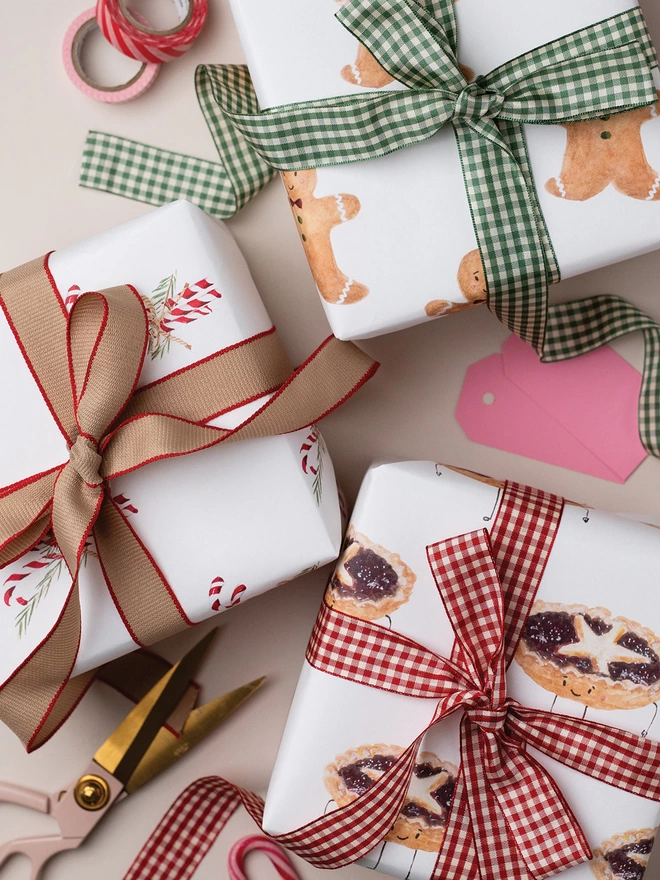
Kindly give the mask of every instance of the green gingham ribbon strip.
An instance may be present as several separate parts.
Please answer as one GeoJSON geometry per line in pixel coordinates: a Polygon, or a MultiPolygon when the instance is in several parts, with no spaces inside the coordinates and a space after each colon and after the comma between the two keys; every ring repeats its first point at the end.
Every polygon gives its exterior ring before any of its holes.
{"type": "Polygon", "coordinates": [[[564,124],[654,104],[658,100],[652,72],[658,61],[640,9],[635,8],[541,46],[468,83],[457,62],[457,30],[453,0],[349,0],[336,17],[407,90],[375,92],[316,100],[261,110],[243,69],[230,66],[203,66],[197,84],[202,108],[229,173],[228,154],[224,145],[232,130],[231,159],[239,162],[231,177],[239,178],[245,164],[253,195],[269,178],[264,169],[286,170],[344,164],[383,156],[434,136],[444,126],[451,123],[456,135],[474,227],[484,267],[491,310],[515,333],[533,345],[544,362],[562,360],[586,353],[623,334],[643,329],[646,348],[645,373],[640,406],[640,434],[647,451],[660,456],[660,331],[657,324],[623,299],[607,296],[548,308],[549,285],[560,280],[559,269],[535,190],[524,135],[523,124],[564,124]]]}
{"type": "MultiPolygon", "coordinates": [[[[198,66],[196,73],[196,89],[200,106],[209,125],[221,162],[214,162],[169,151],[110,134],[94,131],[88,133],[84,150],[79,181],[81,186],[112,193],[157,206],[182,198],[195,204],[212,216],[224,219],[232,216],[246,204],[276,173],[244,139],[231,123],[215,124],[217,113],[214,78],[206,66],[198,66]]],[[[246,66],[226,67],[224,83],[228,93],[248,94],[256,106],[256,98],[246,66]]]]}

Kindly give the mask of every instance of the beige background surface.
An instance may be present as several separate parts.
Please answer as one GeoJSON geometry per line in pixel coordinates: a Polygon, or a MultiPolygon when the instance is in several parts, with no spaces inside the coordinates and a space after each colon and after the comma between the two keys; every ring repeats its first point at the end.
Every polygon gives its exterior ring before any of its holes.
{"type": "MultiPolygon", "coordinates": [[[[79,0],[4,0],[0,5],[0,271],[143,213],[148,206],[78,188],[77,177],[85,131],[95,128],[212,159],[215,153],[194,95],[193,72],[198,62],[240,62],[242,55],[226,0],[212,0],[208,23],[199,41],[183,59],[166,66],[152,90],[133,104],[106,106],[77,93],[65,75],[59,55],[66,27],[85,7],[79,0]]],[[[498,350],[508,333],[484,308],[372,341],[363,346],[384,365],[375,380],[325,423],[324,430],[338,473],[352,503],[368,463],[383,458],[430,458],[529,483],[605,509],[660,516],[660,462],[648,459],[623,487],[479,446],[467,441],[453,415],[466,366],[498,350]]],[[[206,700],[266,672],[269,685],[215,735],[174,768],[113,811],[81,850],[55,859],[45,873],[47,880],[93,877],[97,880],[119,880],[168,804],[195,777],[218,773],[240,784],[264,792],[327,573],[321,571],[223,615],[221,633],[200,676],[206,700]]],[[[329,333],[281,187],[275,181],[230,224],[248,260],[267,307],[292,357],[298,362],[329,333]]],[[[10,731],[0,728],[0,777],[51,792],[69,783],[127,710],[124,702],[97,684],[58,736],[34,756],[26,756],[10,731]]],[[[623,294],[660,320],[659,253],[564,283],[556,292],[565,299],[605,291],[623,294]]],[[[197,873],[199,879],[226,877],[226,853],[233,840],[255,829],[243,812],[232,821],[197,873]]],[[[48,831],[51,821],[19,808],[0,805],[0,842],[16,835],[48,831]]],[[[162,645],[162,653],[174,657],[200,635],[200,628],[162,645]]],[[[615,346],[638,368],[642,361],[641,339],[637,336],[615,346]]],[[[643,4],[655,39],[660,45],[660,6],[648,0],[643,4]]],[[[29,877],[28,865],[17,859],[4,870],[7,880],[29,877]]],[[[257,857],[252,868],[253,880],[273,880],[275,872],[257,857]]],[[[355,867],[336,872],[337,880],[359,880],[373,875],[355,867]]],[[[20,412],[0,414],[3,431],[20,423],[20,412]]],[[[648,880],[660,880],[660,853],[647,874],[648,880]]],[[[304,880],[324,876],[304,864],[299,870],[304,880]]],[[[283,51],[295,49],[295,23],[290,44],[283,51]]]]}

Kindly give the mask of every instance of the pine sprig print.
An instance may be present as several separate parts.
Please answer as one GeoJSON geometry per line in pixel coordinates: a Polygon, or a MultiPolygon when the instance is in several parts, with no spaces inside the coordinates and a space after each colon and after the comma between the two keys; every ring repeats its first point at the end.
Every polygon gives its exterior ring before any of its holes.
{"type": "Polygon", "coordinates": [[[191,351],[191,344],[174,333],[177,325],[186,325],[212,313],[213,307],[213,299],[218,299],[222,296],[205,277],[191,285],[187,282],[183,284],[181,290],[177,292],[177,272],[162,279],[154,289],[149,297],[142,297],[149,320],[149,353],[152,359],[161,358],[170,351],[172,343],[181,345],[191,351]]]}
{"type": "MultiPolygon", "coordinates": [[[[48,532],[30,552],[30,559],[23,564],[20,570],[9,575],[4,582],[5,590],[3,596],[4,604],[8,607],[19,607],[14,622],[19,640],[25,635],[36,611],[48,594],[53,584],[57,582],[66,570],[64,559],[52,532],[48,532]],[[28,579],[40,574],[39,580],[33,584],[28,579]],[[32,590],[29,596],[24,595],[26,586],[32,590]]],[[[125,495],[116,495],[113,500],[117,503],[126,518],[139,512],[125,495]]],[[[98,557],[89,538],[82,549],[81,566],[86,567],[89,557],[98,557]]]]}
{"type": "Polygon", "coordinates": [[[317,505],[320,506],[322,501],[323,485],[323,477],[324,463],[327,450],[325,443],[318,429],[315,426],[300,448],[300,452],[302,455],[301,464],[303,473],[313,475],[312,489],[317,505]],[[314,449],[316,461],[315,464],[310,464],[310,457],[314,449]]]}

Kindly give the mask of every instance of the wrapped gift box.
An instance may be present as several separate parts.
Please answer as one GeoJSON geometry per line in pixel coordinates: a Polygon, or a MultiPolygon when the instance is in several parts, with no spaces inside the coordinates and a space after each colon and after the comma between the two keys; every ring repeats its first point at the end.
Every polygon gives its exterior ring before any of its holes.
{"type": "MultiPolygon", "coordinates": [[[[446,125],[434,138],[379,159],[284,176],[297,228],[304,238],[306,230],[324,233],[330,244],[316,247],[304,242],[329,321],[338,338],[362,339],[405,327],[485,301],[485,288],[452,125],[446,125]]],[[[655,107],[585,124],[568,152],[565,126],[525,125],[534,179],[562,276],[566,278],[653,250],[660,244],[660,127],[655,107]]],[[[230,0],[262,110],[289,103],[341,95],[363,95],[367,89],[400,89],[335,17],[339,0],[230,0]]],[[[484,74],[520,54],[636,6],[628,0],[560,0],[550,5],[508,0],[495,5],[487,0],[456,0],[460,61],[475,74],[484,74]]]]}
{"type": "MultiPolygon", "coordinates": [[[[554,543],[515,658],[507,673],[508,695],[524,706],[601,723],[655,739],[660,732],[655,703],[659,691],[660,609],[655,582],[660,561],[660,532],[655,527],[568,503],[564,508],[554,543]],[[576,630],[590,623],[581,640],[592,646],[613,632],[628,646],[630,661],[648,663],[648,682],[639,688],[626,681],[620,689],[605,674],[599,677],[600,694],[592,690],[594,675],[585,675],[585,655],[564,665],[551,661],[547,638],[580,652],[558,629],[572,622],[576,630]],[[653,654],[644,654],[641,637],[653,654]]],[[[429,462],[407,462],[374,466],[365,478],[351,521],[344,550],[328,588],[327,602],[338,610],[397,632],[446,658],[451,655],[453,633],[427,560],[427,546],[468,532],[493,528],[503,486],[429,462]]],[[[322,672],[306,662],[296,691],[268,793],[263,827],[272,835],[290,832],[350,801],[367,789],[432,720],[437,701],[394,694],[322,672]]],[[[595,856],[593,862],[568,869],[564,874],[577,880],[641,878],[659,820],[659,804],[599,782],[529,748],[556,780],[584,831],[595,856]]],[[[414,776],[403,810],[386,840],[361,862],[366,866],[408,880],[427,880],[432,874],[459,763],[459,711],[428,730],[416,761],[427,771],[414,776]]]]}
{"type": "MultiPolygon", "coordinates": [[[[187,617],[195,623],[335,558],[341,543],[340,511],[332,464],[317,429],[311,428],[293,433],[216,446],[191,455],[162,460],[112,481],[111,492],[165,575],[187,617]]],[[[81,291],[96,290],[129,282],[148,300],[147,310],[152,313],[149,347],[139,382],[143,386],[272,327],[244,260],[228,229],[188,203],[179,201],[51,255],[48,263],[57,288],[68,307],[81,291]]],[[[5,486],[61,463],[67,456],[64,441],[22,357],[4,315],[0,311],[0,408],[4,414],[0,438],[0,486],[5,486]]],[[[5,680],[53,628],[71,580],[57,547],[48,539],[0,573],[0,643],[0,682],[5,680]]],[[[83,672],[136,648],[107,589],[90,539],[85,549],[80,578],[82,639],[74,674],[83,672]]],[[[211,424],[232,429],[264,404],[264,397],[212,420],[211,424]]]]}

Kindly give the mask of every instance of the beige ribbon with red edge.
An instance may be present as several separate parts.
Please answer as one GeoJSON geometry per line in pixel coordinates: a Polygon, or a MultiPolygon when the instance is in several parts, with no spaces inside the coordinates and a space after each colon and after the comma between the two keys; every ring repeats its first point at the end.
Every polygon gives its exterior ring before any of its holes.
{"type": "Polygon", "coordinates": [[[67,316],[43,257],[0,276],[0,303],[26,361],[70,449],[68,462],[0,490],[0,568],[29,551],[51,528],[73,579],[56,626],[0,689],[0,716],[31,750],[42,744],[59,726],[82,696],[94,673],[71,678],[80,640],[81,619],[77,579],[85,541],[93,534],[104,578],[133,639],[142,646],[163,639],[190,623],[156,563],[113,500],[107,484],[114,478],[157,460],[192,453],[221,443],[291,432],[314,423],[339,405],[373,374],[378,366],[354,345],[329,338],[298,370],[293,371],[273,329],[233,346],[145,388],[136,390],[148,342],[148,320],[140,295],[129,285],[81,295],[67,316]],[[272,392],[269,402],[235,429],[228,430],[203,424],[218,414],[272,392]]]}

